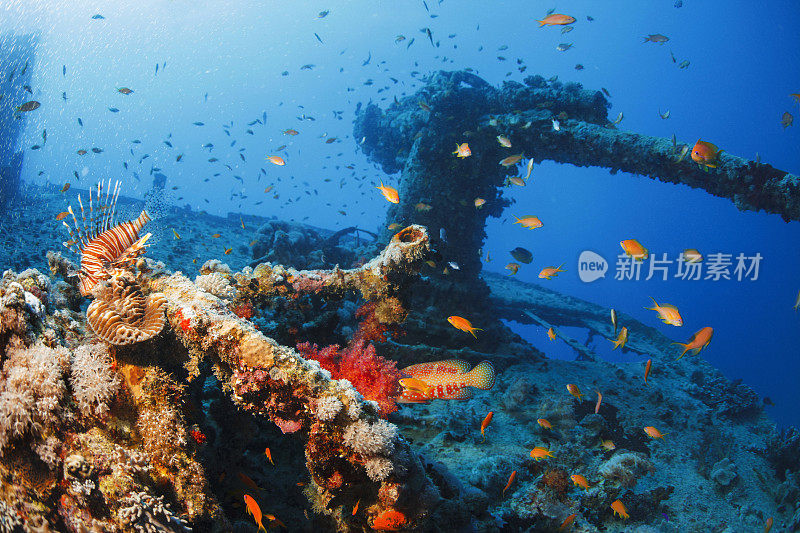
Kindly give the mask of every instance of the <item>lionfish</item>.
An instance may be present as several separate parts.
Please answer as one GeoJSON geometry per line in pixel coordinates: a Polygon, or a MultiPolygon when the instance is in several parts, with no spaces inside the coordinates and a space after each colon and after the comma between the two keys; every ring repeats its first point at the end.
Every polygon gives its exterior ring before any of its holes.
{"type": "Polygon", "coordinates": [[[144,225],[152,219],[145,209],[136,219],[116,224],[116,206],[120,188],[120,181],[116,182],[113,187],[109,179],[104,189],[103,180],[98,184],[93,201],[93,190],[89,189],[89,218],[88,223],[81,196],[77,195],[82,219],[80,226],[70,204],[67,211],[72,217],[75,230],[62,220],[70,236],[70,240],[62,244],[81,257],[79,274],[81,295],[88,296],[100,280],[107,278],[113,270],[128,267],[144,250],[146,241],[151,237],[151,232],[139,238],[139,233],[144,225]]]}

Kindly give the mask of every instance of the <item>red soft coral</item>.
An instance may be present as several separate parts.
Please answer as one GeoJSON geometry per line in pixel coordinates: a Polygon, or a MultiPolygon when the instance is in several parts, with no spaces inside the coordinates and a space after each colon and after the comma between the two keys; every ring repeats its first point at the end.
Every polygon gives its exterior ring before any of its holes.
{"type": "Polygon", "coordinates": [[[398,382],[401,376],[395,361],[388,360],[377,355],[373,346],[362,341],[352,343],[347,348],[341,349],[336,345],[320,348],[316,345],[307,342],[298,345],[297,349],[305,358],[318,361],[322,367],[331,372],[333,379],[347,379],[368,400],[372,400],[378,403],[381,413],[384,417],[398,409],[394,399],[399,393],[398,382]]]}
{"type": "Polygon", "coordinates": [[[386,342],[386,338],[387,326],[379,321],[375,313],[377,305],[375,302],[367,302],[360,307],[355,313],[355,317],[361,319],[358,328],[353,337],[352,343],[355,343],[367,341],[386,342]]]}

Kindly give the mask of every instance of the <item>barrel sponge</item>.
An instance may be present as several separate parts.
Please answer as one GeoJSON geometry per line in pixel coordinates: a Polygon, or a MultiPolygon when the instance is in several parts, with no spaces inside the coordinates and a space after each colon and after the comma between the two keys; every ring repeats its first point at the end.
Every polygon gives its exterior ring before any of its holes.
{"type": "Polygon", "coordinates": [[[343,435],[345,444],[346,444],[355,451],[363,455],[373,455],[377,454],[386,455],[390,454],[394,448],[394,442],[398,435],[398,430],[396,426],[384,420],[378,420],[374,423],[370,423],[363,420],[358,420],[346,428],[343,435]]]}

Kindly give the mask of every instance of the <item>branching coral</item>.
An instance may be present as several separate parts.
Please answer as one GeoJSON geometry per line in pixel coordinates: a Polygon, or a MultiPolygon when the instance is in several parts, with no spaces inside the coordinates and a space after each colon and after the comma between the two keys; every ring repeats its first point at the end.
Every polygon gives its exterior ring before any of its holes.
{"type": "Polygon", "coordinates": [[[184,520],[174,514],[169,507],[163,500],[163,496],[154,497],[144,492],[134,492],[122,499],[117,513],[121,523],[139,533],[174,532],[182,532],[191,531],[184,520]]]}

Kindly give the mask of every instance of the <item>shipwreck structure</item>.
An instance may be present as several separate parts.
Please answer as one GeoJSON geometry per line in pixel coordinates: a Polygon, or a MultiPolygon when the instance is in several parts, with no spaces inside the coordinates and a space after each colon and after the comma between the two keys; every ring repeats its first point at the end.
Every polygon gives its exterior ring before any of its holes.
{"type": "Polygon", "coordinates": [[[498,217],[509,203],[501,196],[507,177],[517,174],[516,164],[505,168],[497,163],[511,154],[523,155],[521,162],[549,160],[580,166],[594,166],[646,176],[670,183],[681,183],[733,201],[741,210],[762,210],[780,215],[784,220],[800,220],[800,178],[762,163],[722,152],[720,167],[711,173],[701,170],[682,149],[694,144],[619,130],[608,118],[609,102],[600,90],[584,89],[581,84],[529,75],[522,84],[510,80],[495,88],[478,76],[467,71],[439,72],[428,76],[425,87],[382,110],[373,103],[359,109],[354,129],[354,139],[366,139],[361,146],[366,155],[390,174],[400,172],[400,203],[388,210],[387,223],[423,223],[435,237],[443,230],[447,240],[438,244],[443,255],[459,263],[461,270],[451,275],[463,280],[475,279],[480,269],[480,254],[487,217],[498,217]],[[468,142],[473,155],[463,160],[452,155],[456,145],[468,142]],[[496,140],[499,134],[514,140],[512,149],[503,148],[496,140]],[[434,206],[423,213],[414,209],[418,201],[434,206]],[[476,196],[487,201],[480,210],[473,207],[476,196]],[[553,119],[560,123],[557,131],[553,126],[553,119]]]}

